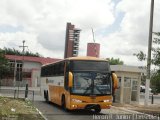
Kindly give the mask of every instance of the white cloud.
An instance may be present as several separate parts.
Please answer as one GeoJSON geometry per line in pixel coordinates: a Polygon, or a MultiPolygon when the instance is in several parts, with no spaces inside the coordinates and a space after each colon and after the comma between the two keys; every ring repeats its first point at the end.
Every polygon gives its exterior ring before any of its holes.
{"type": "MultiPolygon", "coordinates": [[[[63,58],[64,51],[64,47],[66,23],[70,22],[78,28],[82,29],[80,36],[80,46],[79,55],[86,55],[87,42],[92,42],[92,33],[91,28],[94,28],[96,41],[101,44],[101,57],[105,58],[112,57],[119,58],[123,60],[126,64],[135,65],[141,64],[133,55],[133,53],[139,51],[137,50],[142,50],[146,51],[147,47],[148,36],[149,22],[150,2],[145,0],[133,0],[135,1],[127,0],[122,0],[118,3],[115,4],[112,0],[22,0],[1,0],[0,3],[0,47],[14,47],[15,49],[19,49],[18,46],[22,44],[22,40],[26,40],[26,45],[28,45],[30,50],[34,52],[38,52],[43,55],[46,56],[63,58]],[[119,23],[120,28],[109,33],[105,33],[106,29],[115,22],[116,15],[121,12],[125,13],[121,23],[119,23]],[[14,29],[14,27],[17,31],[11,33],[6,31],[1,30],[1,25],[5,25],[10,26],[14,29]],[[5,40],[7,42],[2,42],[1,40],[5,40]],[[24,29],[16,29],[20,27],[24,29]],[[99,31],[104,31],[103,33],[99,31]]],[[[159,9],[160,3],[159,1],[155,1],[155,6],[154,31],[160,31],[160,24],[157,19],[160,17],[159,9]]]]}
{"type": "MultiPolygon", "coordinates": [[[[150,5],[150,1],[142,0],[141,1],[137,0],[132,1],[126,0],[122,0],[117,6],[115,11],[117,12],[115,13],[124,12],[124,17],[120,25],[121,28],[120,31],[116,31],[115,33],[112,33],[104,37],[101,38],[107,41],[105,42],[101,42],[103,46],[102,47],[103,51],[101,52],[103,57],[106,53],[109,57],[115,57],[113,56],[121,58],[124,62],[125,64],[136,65],[144,65],[147,63],[143,62],[139,62],[135,56],[133,56],[133,53],[136,53],[141,50],[147,53],[148,36],[149,28],[149,23],[150,5]]],[[[158,17],[160,17],[160,15],[157,11],[158,6],[155,10],[154,24],[153,31],[156,29],[159,29],[156,31],[160,31],[159,23],[155,21],[157,21],[158,17]]],[[[155,2],[155,6],[156,6],[160,5],[160,2],[156,1],[158,2],[155,2]]]]}
{"type": "MultiPolygon", "coordinates": [[[[33,46],[33,44],[37,45],[37,43],[41,44],[41,46],[46,50],[51,51],[55,54],[50,55],[52,57],[56,56],[58,50],[61,54],[61,57],[63,57],[65,32],[66,22],[71,22],[77,26],[75,27],[81,28],[84,34],[84,36],[81,32],[81,38],[85,39],[81,41],[87,41],[88,37],[91,33],[87,35],[86,33],[91,30],[91,27],[98,29],[105,27],[108,25],[112,24],[114,20],[114,17],[111,11],[112,7],[109,6],[109,4],[110,0],[100,0],[102,1],[96,0],[69,0],[71,1],[65,0],[58,1],[56,0],[40,0],[42,1],[36,0],[19,0],[13,1],[5,0],[7,1],[2,0],[0,6],[1,4],[0,8],[2,11],[0,13],[4,13],[0,16],[1,20],[3,18],[4,21],[0,21],[0,25],[8,24],[7,25],[18,27],[16,26],[22,26],[24,30],[19,32],[18,30],[17,32],[10,34],[12,33],[2,33],[0,37],[2,40],[2,38],[9,42],[10,42],[10,39],[14,40],[14,44],[20,44],[19,39],[23,40],[24,39],[29,41],[31,40],[37,42],[32,42],[28,43],[28,47],[33,46]],[[18,36],[18,41],[17,39],[18,36]]],[[[13,44],[13,43],[8,44],[12,46],[9,47],[16,47],[11,45],[13,44]]],[[[45,56],[50,54],[44,54],[45,56]]],[[[5,45],[8,46],[7,42],[5,45]]],[[[34,49],[30,49],[33,50],[34,52],[34,49]]]]}

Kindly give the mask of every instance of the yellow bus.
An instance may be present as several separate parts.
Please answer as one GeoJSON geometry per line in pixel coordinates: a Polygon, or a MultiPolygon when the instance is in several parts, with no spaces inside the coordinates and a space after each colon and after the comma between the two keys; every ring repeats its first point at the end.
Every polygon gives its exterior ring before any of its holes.
{"type": "Polygon", "coordinates": [[[103,109],[110,108],[112,103],[112,94],[116,88],[117,86],[117,78],[115,74],[111,72],[110,67],[110,66],[107,60],[105,60],[93,57],[70,57],[72,58],[67,58],[63,60],[53,63],[42,66],[41,71],[41,91],[43,96],[46,101],[52,102],[61,106],[66,110],[83,109],[90,109],[95,111],[96,112],[100,112],[102,108],[103,109]]]}

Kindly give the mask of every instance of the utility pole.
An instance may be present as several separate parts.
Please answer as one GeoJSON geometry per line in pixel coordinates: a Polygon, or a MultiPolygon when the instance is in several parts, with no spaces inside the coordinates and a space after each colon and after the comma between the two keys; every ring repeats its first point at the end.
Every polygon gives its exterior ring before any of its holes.
{"type": "MultiPolygon", "coordinates": [[[[23,45],[18,47],[22,48],[21,47],[23,48],[22,53],[23,57],[22,62],[22,72],[23,74],[24,62],[24,56],[25,48],[29,46],[25,46],[24,43],[25,45],[25,40],[21,41],[23,42],[23,45]]],[[[23,80],[23,76],[22,74],[22,78],[23,80]]]]}
{"type": "Polygon", "coordinates": [[[22,52],[23,56],[23,63],[24,61],[24,55],[25,47],[29,47],[24,45],[25,44],[25,40],[21,41],[23,42],[23,45],[18,47],[22,48],[21,47],[23,48],[22,52]]]}
{"type": "Polygon", "coordinates": [[[150,20],[149,33],[148,46],[148,50],[147,65],[147,74],[146,81],[145,94],[145,98],[144,105],[147,106],[148,106],[149,98],[149,93],[150,79],[150,72],[151,60],[151,56],[152,42],[152,38],[153,24],[153,20],[154,6],[154,0],[151,0],[151,4],[150,15],[150,20]]]}
{"type": "Polygon", "coordinates": [[[25,46],[24,43],[25,45],[25,40],[21,41],[23,42],[23,45],[18,47],[23,48],[22,53],[23,57],[22,62],[22,71],[20,71],[19,72],[19,76],[18,89],[18,98],[19,96],[19,90],[20,78],[20,74],[21,74],[21,77],[23,81],[23,74],[24,62],[24,56],[25,48],[29,46],[25,46]],[[23,73],[21,73],[20,72],[21,72],[23,73]]]}

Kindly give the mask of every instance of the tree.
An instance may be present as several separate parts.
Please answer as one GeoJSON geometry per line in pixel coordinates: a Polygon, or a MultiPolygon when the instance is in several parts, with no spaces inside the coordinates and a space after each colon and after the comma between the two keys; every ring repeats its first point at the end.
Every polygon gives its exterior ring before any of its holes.
{"type": "Polygon", "coordinates": [[[110,65],[123,65],[125,63],[118,58],[113,58],[113,57],[110,59],[109,60],[110,65]]]}
{"type": "MultiPolygon", "coordinates": [[[[24,56],[22,55],[24,54],[20,51],[13,48],[12,49],[10,48],[4,48],[5,54],[12,55],[24,56]]],[[[25,56],[32,56],[36,57],[40,57],[42,56],[38,53],[34,53],[26,51],[24,53],[25,56]]]]}
{"type": "Polygon", "coordinates": [[[152,48],[153,53],[152,56],[153,54],[152,64],[156,66],[156,68],[153,73],[151,77],[151,83],[157,91],[158,92],[160,92],[160,86],[159,88],[160,84],[160,46],[159,48],[160,42],[160,32],[154,33],[156,36],[153,41],[154,45],[154,48],[152,48]]]}
{"type": "Polygon", "coordinates": [[[138,58],[138,60],[142,61],[145,60],[146,60],[146,54],[143,53],[143,51],[140,51],[140,52],[136,54],[137,53],[132,54],[138,58]]]}
{"type": "Polygon", "coordinates": [[[151,80],[152,88],[154,92],[160,92],[160,86],[159,88],[160,84],[160,70],[155,71],[152,75],[151,78],[151,80]]]}
{"type": "MultiPolygon", "coordinates": [[[[154,36],[152,51],[152,55],[151,64],[155,66],[155,68],[156,69],[152,70],[151,75],[151,84],[153,88],[157,90],[157,92],[160,92],[160,86],[159,88],[160,84],[160,46],[159,48],[160,42],[160,32],[155,32],[157,33],[153,33],[155,37],[154,36]]],[[[133,55],[137,57],[139,61],[143,61],[147,59],[146,54],[142,51],[138,52],[140,53],[134,54],[133,55]]]]}
{"type": "Polygon", "coordinates": [[[0,49],[0,87],[1,85],[1,80],[4,79],[2,78],[6,76],[8,71],[9,71],[9,65],[7,59],[5,58],[5,54],[4,50],[0,49]]]}

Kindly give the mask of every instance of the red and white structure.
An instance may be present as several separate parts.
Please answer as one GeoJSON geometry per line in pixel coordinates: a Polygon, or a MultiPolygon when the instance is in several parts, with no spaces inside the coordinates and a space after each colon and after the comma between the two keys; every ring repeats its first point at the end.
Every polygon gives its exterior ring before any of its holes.
{"type": "Polygon", "coordinates": [[[100,53],[100,44],[98,43],[88,43],[87,46],[87,56],[98,57],[99,57],[100,53]]]}

